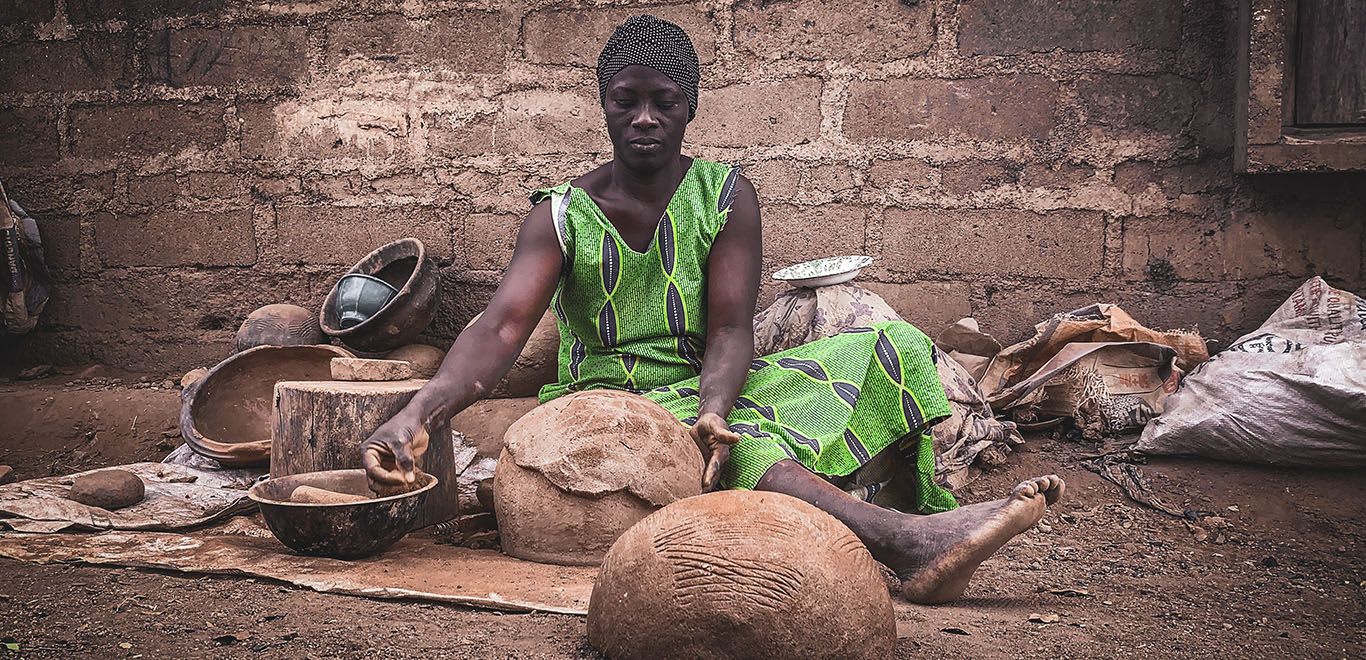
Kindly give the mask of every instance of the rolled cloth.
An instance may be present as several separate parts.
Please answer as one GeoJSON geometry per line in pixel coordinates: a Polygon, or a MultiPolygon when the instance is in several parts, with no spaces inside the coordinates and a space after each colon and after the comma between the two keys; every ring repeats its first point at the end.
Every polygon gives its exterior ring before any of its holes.
{"type": "Polygon", "coordinates": [[[603,48],[597,63],[597,74],[600,90],[600,100],[604,102],[610,79],[627,66],[638,64],[656,69],[672,80],[683,90],[689,105],[689,122],[694,118],[698,102],[699,72],[699,61],[690,38],[677,24],[648,15],[638,15],[630,18],[618,26],[603,48]]]}

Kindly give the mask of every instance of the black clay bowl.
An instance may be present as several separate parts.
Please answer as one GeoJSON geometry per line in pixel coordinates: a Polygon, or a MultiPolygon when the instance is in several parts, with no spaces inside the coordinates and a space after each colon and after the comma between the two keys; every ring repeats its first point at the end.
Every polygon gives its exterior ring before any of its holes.
{"type": "Polygon", "coordinates": [[[344,327],[339,286],[345,277],[332,287],[319,312],[319,322],[324,333],[338,340],[353,350],[370,353],[386,352],[412,342],[431,322],[436,312],[440,296],[440,278],[435,261],[428,256],[421,241],[415,238],[403,238],[376,249],[351,268],[346,275],[361,274],[379,279],[399,291],[378,310],[361,322],[344,327]]]}
{"type": "Polygon", "coordinates": [[[420,488],[405,494],[352,503],[310,504],[289,502],[289,495],[299,486],[306,485],[346,494],[372,496],[364,469],[350,469],[304,473],[269,479],[253,486],[248,492],[249,498],[257,503],[268,527],[278,540],[301,554],[346,559],[357,559],[380,552],[400,539],[410,531],[428,494],[437,485],[437,479],[429,474],[419,473],[420,488]]]}

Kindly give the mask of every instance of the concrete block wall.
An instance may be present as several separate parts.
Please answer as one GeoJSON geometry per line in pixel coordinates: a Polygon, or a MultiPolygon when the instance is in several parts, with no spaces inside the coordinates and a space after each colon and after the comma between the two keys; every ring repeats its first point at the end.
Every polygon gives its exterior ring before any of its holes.
{"type": "Polygon", "coordinates": [[[863,280],[929,333],[968,313],[1004,340],[1018,339],[1045,316],[1096,301],[1117,302],[1153,327],[1195,326],[1221,342],[1253,327],[1301,281],[1314,273],[1362,292],[1366,177],[1338,175],[1240,177],[1232,173],[1235,0],[958,0],[697,2],[369,0],[258,3],[233,0],[24,0],[0,11],[0,173],[12,194],[39,219],[59,283],[39,331],[0,342],[5,361],[99,362],[169,372],[221,359],[241,318],[257,305],[285,301],[316,307],[341,271],[375,245],[406,234],[422,238],[441,262],[446,296],[428,341],[444,344],[486,303],[507,261],[529,189],[560,182],[610,158],[591,65],[612,27],[629,14],[647,12],[674,20],[690,31],[703,63],[700,112],[688,132],[690,154],[745,165],[763,202],[766,274],[790,262],[837,253],[867,253],[878,259],[863,280]]]}

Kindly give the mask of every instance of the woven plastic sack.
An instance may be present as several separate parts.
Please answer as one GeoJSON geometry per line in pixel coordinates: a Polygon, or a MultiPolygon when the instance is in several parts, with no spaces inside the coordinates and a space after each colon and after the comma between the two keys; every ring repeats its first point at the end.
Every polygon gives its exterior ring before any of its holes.
{"type": "Polygon", "coordinates": [[[1178,390],[1167,399],[1165,412],[1147,425],[1136,448],[1150,454],[1188,454],[1223,460],[1298,466],[1349,467],[1366,465],[1366,332],[1366,301],[1354,294],[1331,287],[1319,276],[1306,281],[1258,328],[1187,375],[1178,390]]]}

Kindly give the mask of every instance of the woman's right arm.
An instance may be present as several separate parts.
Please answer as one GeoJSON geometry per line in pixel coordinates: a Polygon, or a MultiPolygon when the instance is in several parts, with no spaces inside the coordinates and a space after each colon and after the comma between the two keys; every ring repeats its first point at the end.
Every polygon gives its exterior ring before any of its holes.
{"type": "Polygon", "coordinates": [[[547,308],[557,286],[563,259],[551,218],[549,201],[536,204],[522,224],[512,258],[488,307],[476,322],[460,333],[436,374],[400,412],[374,432],[361,446],[363,463],[372,481],[391,487],[413,482],[415,478],[412,443],[417,431],[435,421],[444,421],[485,396],[508,372],[547,308]]]}

